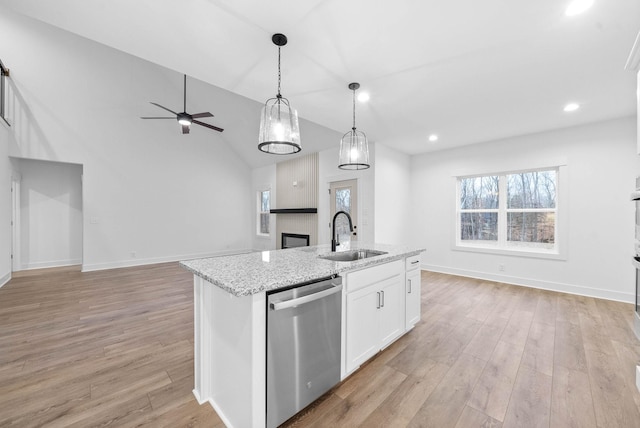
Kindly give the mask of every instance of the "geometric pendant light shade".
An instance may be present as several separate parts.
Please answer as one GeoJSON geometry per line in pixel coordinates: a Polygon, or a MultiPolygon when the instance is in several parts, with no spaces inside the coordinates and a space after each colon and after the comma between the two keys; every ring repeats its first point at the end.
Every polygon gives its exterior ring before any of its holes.
{"type": "Polygon", "coordinates": [[[353,91],[353,125],[352,130],[344,134],[340,142],[339,159],[338,168],[348,170],[360,170],[370,168],[369,159],[369,152],[367,138],[363,132],[356,130],[355,117],[355,91],[360,87],[359,83],[351,83],[347,86],[353,91]]]}
{"type": "Polygon", "coordinates": [[[289,154],[293,154],[301,151],[300,136],[297,112],[291,106],[288,100],[281,95],[280,47],[287,44],[287,39],[285,35],[277,33],[272,36],[272,41],[278,48],[278,85],[276,97],[268,99],[262,109],[259,136],[259,142],[258,149],[267,153],[284,155],[289,154]]]}

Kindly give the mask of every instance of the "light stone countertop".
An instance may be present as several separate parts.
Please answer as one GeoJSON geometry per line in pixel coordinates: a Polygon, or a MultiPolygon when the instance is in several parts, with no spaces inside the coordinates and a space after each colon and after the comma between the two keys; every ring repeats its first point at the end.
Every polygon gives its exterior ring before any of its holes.
{"type": "Polygon", "coordinates": [[[276,289],[357,269],[401,259],[419,254],[425,250],[424,248],[396,245],[355,243],[351,243],[351,249],[369,249],[388,252],[387,254],[349,262],[340,262],[323,259],[317,256],[331,254],[330,245],[323,245],[259,252],[182,261],[181,265],[186,269],[236,296],[246,296],[276,289]]]}

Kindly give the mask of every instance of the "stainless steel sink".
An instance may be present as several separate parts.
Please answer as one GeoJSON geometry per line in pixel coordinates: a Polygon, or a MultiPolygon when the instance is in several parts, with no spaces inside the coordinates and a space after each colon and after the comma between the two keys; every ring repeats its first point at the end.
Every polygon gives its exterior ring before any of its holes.
{"type": "Polygon", "coordinates": [[[366,249],[361,249],[359,250],[355,250],[345,251],[327,254],[319,256],[319,258],[335,261],[342,261],[342,262],[359,260],[386,254],[388,252],[366,249]]]}

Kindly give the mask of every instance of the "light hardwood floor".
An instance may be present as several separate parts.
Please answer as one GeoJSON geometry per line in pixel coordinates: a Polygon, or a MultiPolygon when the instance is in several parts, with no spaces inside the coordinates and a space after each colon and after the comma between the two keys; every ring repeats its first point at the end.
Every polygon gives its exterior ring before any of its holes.
{"type": "MultiPolygon", "coordinates": [[[[293,427],[323,426],[332,427],[640,427],[640,394],[635,388],[635,365],[640,363],[640,341],[632,334],[632,305],[440,274],[422,272],[422,321],[410,332],[285,425],[293,427]]],[[[58,426],[62,427],[117,426],[217,427],[223,424],[208,404],[199,406],[193,397],[193,335],[192,276],[173,263],[82,274],[74,269],[48,271],[43,275],[21,275],[0,289],[0,426],[58,426]]]]}

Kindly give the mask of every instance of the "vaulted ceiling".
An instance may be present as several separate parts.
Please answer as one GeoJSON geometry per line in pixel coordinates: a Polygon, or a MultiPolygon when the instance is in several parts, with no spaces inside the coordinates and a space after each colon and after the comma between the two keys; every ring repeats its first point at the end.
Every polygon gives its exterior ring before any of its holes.
{"type": "Polygon", "coordinates": [[[277,48],[270,42],[272,33],[283,32],[290,41],[282,50],[282,91],[303,118],[345,133],[351,128],[351,94],[346,85],[356,80],[371,97],[370,102],[357,104],[357,125],[374,141],[383,142],[411,155],[418,153],[576,125],[635,114],[635,75],[623,68],[640,27],[640,0],[597,0],[586,13],[568,18],[564,13],[569,0],[508,1],[500,0],[397,0],[393,1],[345,0],[135,0],[0,0],[0,4],[20,13],[188,75],[259,102],[275,95],[277,80],[277,48]],[[580,109],[570,115],[562,111],[564,105],[570,101],[582,104],[580,109]],[[429,142],[427,136],[438,133],[439,141],[429,142]]]}

